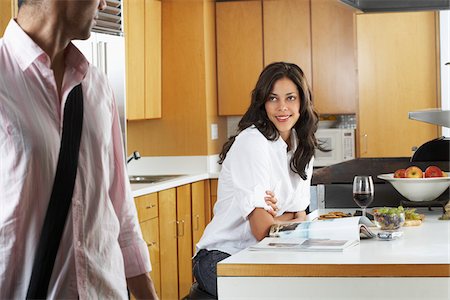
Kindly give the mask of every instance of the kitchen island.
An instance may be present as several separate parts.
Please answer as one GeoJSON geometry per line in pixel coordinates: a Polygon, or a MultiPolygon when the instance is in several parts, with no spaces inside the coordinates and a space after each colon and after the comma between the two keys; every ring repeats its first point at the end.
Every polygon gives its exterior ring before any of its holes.
{"type": "MultiPolygon", "coordinates": [[[[428,299],[450,299],[450,221],[440,221],[441,210],[429,211],[423,209],[419,212],[426,214],[426,219],[420,227],[403,227],[403,238],[391,241],[383,241],[375,238],[361,241],[358,245],[340,252],[300,252],[256,251],[244,250],[226,259],[218,264],[218,287],[219,299],[428,299]]],[[[325,212],[316,210],[316,214],[325,212]]]]}

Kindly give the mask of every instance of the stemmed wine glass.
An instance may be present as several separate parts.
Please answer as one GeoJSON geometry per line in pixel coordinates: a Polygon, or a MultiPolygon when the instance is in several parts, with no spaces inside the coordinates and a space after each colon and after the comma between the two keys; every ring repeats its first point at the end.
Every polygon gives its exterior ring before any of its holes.
{"type": "Polygon", "coordinates": [[[373,201],[374,197],[374,190],[373,181],[371,176],[355,176],[353,183],[353,199],[358,206],[362,208],[362,215],[366,217],[366,209],[369,204],[373,201]]]}

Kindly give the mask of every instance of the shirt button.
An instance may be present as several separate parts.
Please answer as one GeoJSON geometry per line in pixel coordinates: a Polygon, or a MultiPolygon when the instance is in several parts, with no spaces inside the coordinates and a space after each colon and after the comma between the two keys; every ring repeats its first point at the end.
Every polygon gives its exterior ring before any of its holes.
{"type": "Polygon", "coordinates": [[[81,247],[81,241],[77,241],[77,247],[81,247]]]}
{"type": "Polygon", "coordinates": [[[81,205],[81,201],[80,200],[76,200],[76,202],[75,202],[77,206],[80,206],[81,205]]]}

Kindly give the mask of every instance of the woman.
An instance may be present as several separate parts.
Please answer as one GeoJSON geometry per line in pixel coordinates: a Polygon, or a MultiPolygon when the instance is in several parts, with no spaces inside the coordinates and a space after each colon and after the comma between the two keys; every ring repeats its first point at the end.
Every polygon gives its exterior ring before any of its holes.
{"type": "Polygon", "coordinates": [[[197,245],[197,252],[193,264],[193,272],[200,288],[217,297],[217,287],[216,264],[227,257],[256,243],[267,235],[271,224],[282,221],[305,220],[305,210],[310,202],[310,182],[312,174],[314,149],[318,146],[314,134],[317,128],[318,116],[313,108],[310,90],[303,72],[296,64],[277,62],[269,65],[263,70],[253,91],[250,106],[238,125],[238,135],[231,137],[224,146],[220,156],[222,167],[219,177],[218,192],[218,200],[214,208],[214,216],[197,245]]]}

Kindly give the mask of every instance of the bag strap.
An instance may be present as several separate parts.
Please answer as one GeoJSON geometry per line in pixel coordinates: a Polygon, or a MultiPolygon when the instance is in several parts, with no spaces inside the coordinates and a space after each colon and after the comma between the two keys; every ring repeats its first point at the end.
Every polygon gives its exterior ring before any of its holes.
{"type": "Polygon", "coordinates": [[[35,257],[26,299],[45,299],[47,295],[48,286],[62,235],[70,206],[74,188],[77,170],[80,143],[83,119],[83,96],[81,83],[71,90],[68,96],[64,110],[64,115],[61,144],[54,182],[52,191],[35,257]]]}

